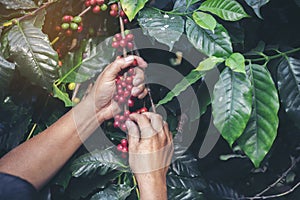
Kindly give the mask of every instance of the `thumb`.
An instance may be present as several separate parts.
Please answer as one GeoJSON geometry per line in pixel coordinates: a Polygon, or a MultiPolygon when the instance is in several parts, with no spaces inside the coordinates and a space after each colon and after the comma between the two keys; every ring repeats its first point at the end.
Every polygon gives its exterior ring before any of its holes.
{"type": "Polygon", "coordinates": [[[114,79],[118,74],[119,72],[132,64],[134,60],[134,56],[127,56],[129,57],[117,59],[112,63],[105,69],[104,74],[105,77],[114,79]]]}

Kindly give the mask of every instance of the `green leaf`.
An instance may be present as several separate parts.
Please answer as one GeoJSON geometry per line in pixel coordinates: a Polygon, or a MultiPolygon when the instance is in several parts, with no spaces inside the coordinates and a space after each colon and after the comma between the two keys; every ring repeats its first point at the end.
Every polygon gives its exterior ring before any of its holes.
{"type": "Polygon", "coordinates": [[[172,100],[174,97],[178,96],[181,92],[185,91],[188,87],[197,81],[204,76],[204,73],[199,72],[198,70],[194,69],[180,82],[174,87],[174,89],[169,92],[163,99],[158,102],[157,106],[165,104],[172,100]]]}
{"type": "Polygon", "coordinates": [[[280,62],[278,67],[277,76],[278,85],[279,93],[281,98],[280,98],[285,110],[290,117],[295,123],[298,127],[300,118],[299,114],[300,112],[300,60],[290,57],[284,57],[280,62]]]}
{"type": "Polygon", "coordinates": [[[238,72],[246,74],[245,67],[245,59],[243,55],[239,53],[233,53],[230,57],[226,59],[225,64],[227,66],[232,70],[235,72],[238,72]]]}
{"type": "Polygon", "coordinates": [[[220,58],[213,56],[210,57],[200,62],[197,68],[196,69],[196,70],[201,71],[208,71],[212,69],[218,64],[223,62],[225,60],[222,58],[220,58]]]}
{"type": "Polygon", "coordinates": [[[214,17],[209,14],[201,12],[194,12],[193,15],[193,20],[202,28],[207,29],[213,31],[214,31],[215,28],[217,24],[217,22],[214,17]]]}
{"type": "Polygon", "coordinates": [[[29,79],[33,83],[41,86],[51,92],[53,82],[58,78],[57,65],[58,60],[58,56],[51,46],[49,41],[48,36],[43,33],[40,28],[37,28],[32,24],[25,21],[15,26],[9,31],[8,36],[10,57],[17,65],[17,67],[21,74],[29,79]]]}
{"type": "Polygon", "coordinates": [[[248,16],[246,12],[245,12],[243,8],[237,1],[233,0],[205,0],[207,1],[203,2],[199,8],[199,10],[211,12],[219,17],[224,20],[231,21],[236,21],[248,16]]]}
{"type": "Polygon", "coordinates": [[[120,0],[120,1],[122,8],[126,14],[130,22],[131,21],[132,21],[140,10],[144,8],[145,4],[149,1],[147,0],[120,0]]]}
{"type": "Polygon", "coordinates": [[[8,88],[14,73],[15,69],[15,64],[9,62],[2,57],[0,55],[0,99],[2,100],[6,92],[7,87],[8,88]]]}
{"type": "Polygon", "coordinates": [[[168,188],[167,193],[168,191],[168,199],[177,200],[205,200],[205,197],[203,193],[201,192],[196,191],[189,189],[184,189],[172,188],[168,188]]]}
{"type": "Polygon", "coordinates": [[[73,53],[69,53],[64,60],[64,65],[65,69],[62,69],[62,78],[58,81],[65,82],[83,82],[94,77],[98,74],[102,72],[105,67],[112,62],[116,51],[111,47],[112,37],[109,37],[103,41],[96,38],[90,39],[86,45],[82,44],[85,48],[84,53],[86,58],[82,59],[82,55],[83,49],[79,49],[79,50],[73,53]]]}
{"type": "Polygon", "coordinates": [[[32,9],[37,8],[37,7],[34,2],[33,0],[0,0],[0,3],[5,6],[6,9],[12,9],[16,10],[21,9],[27,10],[25,9],[32,9]]]}
{"type": "Polygon", "coordinates": [[[262,19],[261,13],[260,12],[260,8],[268,3],[271,0],[244,0],[251,8],[252,6],[252,8],[258,17],[262,19]]]}
{"type": "Polygon", "coordinates": [[[176,41],[178,41],[182,34],[184,30],[184,21],[182,17],[181,16],[173,15],[162,14],[158,11],[151,8],[147,8],[142,10],[139,14],[138,20],[139,24],[143,30],[144,34],[149,36],[152,37],[159,42],[168,46],[169,46],[170,51],[172,49],[176,41]]]}
{"type": "Polygon", "coordinates": [[[245,153],[251,160],[256,167],[258,167],[263,159],[270,149],[275,139],[277,134],[278,123],[278,118],[277,114],[279,109],[279,103],[277,91],[274,83],[270,74],[267,69],[263,66],[254,64],[248,66],[247,72],[251,81],[253,89],[252,92],[253,97],[252,110],[251,116],[244,132],[238,141],[239,145],[245,153]]]}
{"type": "Polygon", "coordinates": [[[73,106],[73,103],[70,98],[68,94],[69,93],[64,92],[60,89],[58,87],[56,84],[53,84],[53,89],[54,97],[57,98],[58,98],[64,102],[66,107],[70,107],[73,106]]]}
{"type": "Polygon", "coordinates": [[[188,40],[192,43],[195,48],[208,56],[223,57],[229,57],[232,53],[232,45],[230,39],[230,37],[227,31],[221,24],[217,24],[216,28],[215,29],[213,33],[212,31],[205,29],[203,29],[197,25],[194,21],[188,18],[186,22],[186,31],[188,40]]]}
{"type": "Polygon", "coordinates": [[[192,6],[194,4],[202,0],[176,0],[174,4],[173,11],[176,12],[181,12],[183,13],[190,10],[191,9],[193,9],[192,6]]]}
{"type": "Polygon", "coordinates": [[[107,149],[101,151],[100,150],[96,150],[92,152],[79,157],[79,158],[74,161],[71,166],[72,174],[75,177],[83,176],[87,176],[93,174],[105,175],[113,170],[119,169],[120,170],[127,170],[127,166],[125,166],[122,162],[111,150],[107,149]]]}
{"type": "Polygon", "coordinates": [[[243,74],[234,72],[228,68],[225,68],[221,74],[218,82],[216,83],[213,94],[212,107],[213,111],[212,111],[214,119],[214,124],[220,132],[224,139],[228,142],[230,146],[241,136],[246,126],[251,114],[252,98],[251,82],[247,78],[246,74],[243,74]]]}
{"type": "Polygon", "coordinates": [[[99,192],[92,196],[90,200],[124,200],[129,196],[131,192],[134,188],[129,187],[131,186],[126,185],[122,184],[124,185],[111,185],[102,191],[99,192]]]}

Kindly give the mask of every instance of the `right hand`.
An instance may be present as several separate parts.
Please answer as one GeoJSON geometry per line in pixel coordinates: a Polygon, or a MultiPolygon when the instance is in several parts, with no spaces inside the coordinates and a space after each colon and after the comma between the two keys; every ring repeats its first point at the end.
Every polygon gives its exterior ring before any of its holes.
{"type": "Polygon", "coordinates": [[[130,119],[133,121],[127,121],[126,123],[128,131],[129,155],[129,164],[139,183],[146,181],[149,185],[149,178],[157,181],[157,184],[160,181],[165,182],[166,178],[167,171],[171,161],[173,153],[173,147],[172,134],[169,130],[167,123],[163,121],[162,117],[158,114],[153,113],[149,112],[144,113],[140,114],[135,113],[130,115],[130,119]],[[144,179],[148,179],[147,181],[144,179]]]}

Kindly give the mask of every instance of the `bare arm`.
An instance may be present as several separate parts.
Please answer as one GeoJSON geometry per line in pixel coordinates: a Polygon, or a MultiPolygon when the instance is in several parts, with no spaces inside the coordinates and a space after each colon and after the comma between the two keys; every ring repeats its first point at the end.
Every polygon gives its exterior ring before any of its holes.
{"type": "MultiPolygon", "coordinates": [[[[104,71],[98,78],[90,94],[81,102],[67,113],[55,123],[47,129],[38,135],[14,149],[3,157],[0,161],[0,172],[6,173],[20,177],[30,182],[39,190],[49,179],[51,179],[72,155],[82,143],[86,139],[90,136],[93,132],[104,120],[112,118],[114,113],[119,110],[117,103],[112,100],[113,94],[115,91],[115,79],[118,73],[123,69],[131,65],[134,58],[137,59],[139,66],[146,67],[147,64],[141,58],[132,56],[125,59],[118,59],[107,67],[104,71]]],[[[134,96],[138,96],[142,98],[147,94],[143,86],[143,81],[144,77],[142,70],[138,70],[135,78],[141,80],[133,84],[136,89],[134,96]]]]}

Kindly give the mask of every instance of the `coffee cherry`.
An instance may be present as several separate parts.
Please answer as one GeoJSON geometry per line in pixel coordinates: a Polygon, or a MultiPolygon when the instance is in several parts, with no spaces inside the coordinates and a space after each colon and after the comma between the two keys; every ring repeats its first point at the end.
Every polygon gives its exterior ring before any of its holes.
{"type": "Polygon", "coordinates": [[[73,17],[69,15],[65,15],[62,20],[64,22],[71,22],[73,18],[73,17]]]}
{"type": "Polygon", "coordinates": [[[68,23],[63,23],[61,26],[62,29],[65,30],[69,28],[70,26],[70,24],[68,23]]]}
{"type": "Polygon", "coordinates": [[[120,122],[118,121],[114,121],[114,127],[116,128],[120,127],[120,122]]]}
{"type": "Polygon", "coordinates": [[[72,30],[77,30],[78,28],[78,24],[74,23],[72,23],[71,22],[70,27],[72,30]]]}
{"type": "Polygon", "coordinates": [[[115,121],[120,121],[120,115],[117,115],[114,117],[115,121]]]}
{"type": "Polygon", "coordinates": [[[119,43],[118,41],[114,41],[113,43],[112,41],[112,47],[114,48],[118,48],[120,44],[119,43]]]}
{"type": "Polygon", "coordinates": [[[90,5],[92,6],[96,5],[96,0],[90,0],[90,5]]]}
{"type": "Polygon", "coordinates": [[[130,68],[127,73],[129,74],[127,75],[134,75],[135,71],[134,68],[130,68]]]}
{"type": "Polygon", "coordinates": [[[118,41],[122,40],[122,35],[120,33],[116,33],[118,34],[115,34],[114,38],[118,41]]]}
{"type": "Polygon", "coordinates": [[[128,118],[131,113],[129,110],[125,110],[127,111],[124,111],[124,116],[128,118]]]}
{"type": "Polygon", "coordinates": [[[132,85],[127,85],[126,88],[128,91],[131,91],[133,87],[132,85]]]}
{"type": "Polygon", "coordinates": [[[83,26],[78,26],[77,32],[80,33],[83,31],[83,26]]]}
{"type": "Polygon", "coordinates": [[[118,144],[117,146],[117,150],[122,152],[123,151],[123,147],[122,144],[118,144]]]}
{"type": "Polygon", "coordinates": [[[74,97],[73,101],[72,99],[73,103],[78,104],[80,101],[80,99],[76,97],[75,99],[74,97]]]}
{"type": "Polygon", "coordinates": [[[125,18],[123,17],[127,17],[124,11],[122,9],[119,14],[121,16],[119,17],[125,18]]]}
{"type": "MultiPolygon", "coordinates": [[[[127,132],[127,128],[126,124],[121,124],[120,129],[125,132],[126,130],[127,132]]],[[[124,147],[123,146],[123,148],[124,148],[124,147]]],[[[127,149],[127,151],[128,151],[128,150],[127,149]]]]}
{"type": "Polygon", "coordinates": [[[99,5],[103,5],[104,4],[104,0],[96,0],[96,3],[99,5]]]}
{"type": "Polygon", "coordinates": [[[135,58],[132,64],[134,66],[138,66],[138,63],[136,59],[135,58]]]}
{"type": "Polygon", "coordinates": [[[98,13],[101,11],[101,7],[98,5],[96,5],[93,9],[93,13],[97,14],[98,13]]]}
{"type": "Polygon", "coordinates": [[[123,39],[122,39],[119,44],[120,44],[121,47],[125,48],[127,45],[127,41],[123,39]]]}
{"type": "Polygon", "coordinates": [[[125,90],[123,94],[124,97],[126,98],[130,96],[131,92],[127,90],[125,90]]]}
{"type": "Polygon", "coordinates": [[[57,32],[61,31],[61,26],[56,26],[55,29],[57,32]]]}
{"type": "Polygon", "coordinates": [[[132,76],[128,76],[127,78],[126,76],[125,82],[128,84],[132,84],[133,80],[133,77],[132,76]]]}
{"type": "Polygon", "coordinates": [[[123,96],[119,96],[118,102],[119,104],[123,104],[125,102],[125,98],[123,96]]]}
{"type": "Polygon", "coordinates": [[[130,34],[130,30],[126,30],[124,31],[125,35],[126,35],[130,34]]]}
{"type": "Polygon", "coordinates": [[[127,147],[128,146],[128,142],[127,139],[123,139],[121,140],[121,144],[123,147],[127,147]]]}
{"type": "Polygon", "coordinates": [[[128,147],[123,147],[122,151],[123,153],[127,153],[128,151],[128,147]]]}
{"type": "Polygon", "coordinates": [[[127,34],[125,38],[126,40],[126,41],[130,42],[133,41],[134,37],[134,35],[130,33],[131,34],[127,34]]]}
{"type": "Polygon", "coordinates": [[[72,30],[68,29],[69,30],[66,30],[65,34],[67,35],[65,36],[71,37],[73,33],[72,30]]]}
{"type": "Polygon", "coordinates": [[[75,16],[72,21],[78,24],[82,21],[82,18],[79,16],[75,16]]]}
{"type": "Polygon", "coordinates": [[[88,0],[86,1],[85,2],[85,6],[88,7],[90,6],[90,1],[88,0]]]}
{"type": "Polygon", "coordinates": [[[110,10],[110,14],[112,17],[116,17],[118,14],[119,13],[115,10],[110,10]]]}
{"type": "Polygon", "coordinates": [[[117,93],[120,97],[124,94],[124,91],[121,89],[119,89],[118,88],[117,93]]]}
{"type": "Polygon", "coordinates": [[[101,4],[101,9],[102,11],[106,11],[108,8],[109,7],[105,4],[103,4],[102,6],[101,4]]]}
{"type": "Polygon", "coordinates": [[[145,107],[141,108],[140,111],[139,109],[140,113],[148,112],[148,109],[145,107]]]}
{"type": "Polygon", "coordinates": [[[111,4],[110,9],[116,11],[118,11],[118,5],[116,4],[111,4]]]}
{"type": "Polygon", "coordinates": [[[130,50],[132,50],[134,48],[134,44],[132,42],[128,42],[127,44],[127,48],[130,50]]]}
{"type": "Polygon", "coordinates": [[[119,95],[115,95],[114,98],[115,101],[119,101],[120,96],[119,95]]]}
{"type": "Polygon", "coordinates": [[[129,107],[133,107],[134,105],[134,101],[131,99],[129,99],[128,102],[127,102],[129,107]]]}
{"type": "Polygon", "coordinates": [[[127,24],[129,22],[128,18],[124,18],[123,21],[124,24],[127,24]]]}
{"type": "Polygon", "coordinates": [[[72,91],[75,89],[76,85],[77,84],[73,82],[68,84],[68,88],[71,92],[72,91]]]}

